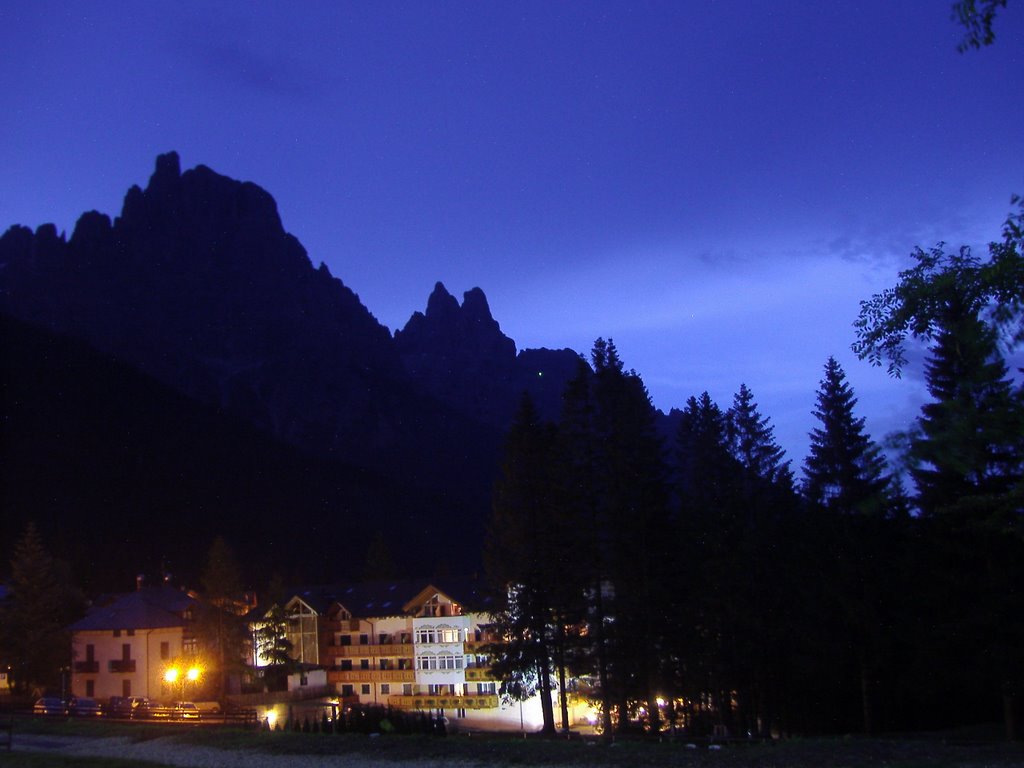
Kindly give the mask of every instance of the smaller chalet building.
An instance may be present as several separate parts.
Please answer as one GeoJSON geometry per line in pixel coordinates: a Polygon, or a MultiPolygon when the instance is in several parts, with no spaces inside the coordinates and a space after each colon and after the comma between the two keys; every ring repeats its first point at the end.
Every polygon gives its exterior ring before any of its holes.
{"type": "Polygon", "coordinates": [[[177,658],[196,655],[196,641],[191,629],[198,601],[184,590],[165,585],[144,587],[94,607],[87,616],[71,626],[73,655],[71,687],[73,695],[103,699],[113,696],[141,696],[163,700],[174,698],[175,692],[168,689],[162,677],[168,665],[177,658]]]}

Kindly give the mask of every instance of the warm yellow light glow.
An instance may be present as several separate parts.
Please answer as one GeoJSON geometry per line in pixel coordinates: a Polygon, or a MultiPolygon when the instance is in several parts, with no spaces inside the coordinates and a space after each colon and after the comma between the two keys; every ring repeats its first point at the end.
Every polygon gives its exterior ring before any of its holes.
{"type": "Polygon", "coordinates": [[[179,672],[178,668],[174,667],[170,667],[165,671],[164,676],[164,681],[171,684],[176,682],[179,676],[179,672]]]}
{"type": "Polygon", "coordinates": [[[199,678],[200,674],[200,669],[196,667],[192,667],[188,669],[186,676],[189,681],[194,682],[199,678]]]}
{"type": "Polygon", "coordinates": [[[659,697],[656,699],[656,703],[658,707],[664,707],[666,703],[666,702],[663,698],[659,697]]]}
{"type": "Polygon", "coordinates": [[[277,713],[275,709],[270,709],[266,711],[266,718],[269,729],[274,729],[277,719],[277,713]]]}

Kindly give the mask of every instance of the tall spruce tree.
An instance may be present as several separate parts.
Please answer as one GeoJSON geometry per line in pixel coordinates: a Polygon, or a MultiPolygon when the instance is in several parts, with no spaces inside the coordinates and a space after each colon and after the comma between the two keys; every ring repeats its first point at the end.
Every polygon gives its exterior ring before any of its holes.
{"type": "Polygon", "coordinates": [[[559,424],[562,481],[566,490],[564,501],[571,517],[579,523],[574,547],[577,563],[575,572],[581,581],[585,598],[585,607],[583,615],[587,628],[573,660],[576,674],[596,676],[600,713],[600,729],[607,738],[612,734],[612,704],[609,680],[609,665],[606,633],[610,626],[605,605],[605,585],[609,582],[611,570],[607,554],[611,545],[607,539],[606,506],[602,503],[604,474],[602,470],[605,444],[598,436],[596,423],[597,405],[594,395],[593,371],[581,357],[576,375],[569,382],[563,395],[562,412],[559,424]]]}
{"type": "Polygon", "coordinates": [[[485,562],[490,586],[498,607],[494,621],[505,642],[492,649],[494,673],[502,680],[502,695],[520,699],[539,692],[542,708],[544,734],[555,733],[552,703],[552,670],[555,665],[557,623],[563,620],[567,602],[575,587],[571,582],[571,553],[564,508],[559,499],[557,442],[554,425],[542,423],[531,399],[525,393],[507,439],[501,473],[495,487],[492,518],[485,547],[485,562]]]}
{"type": "Polygon", "coordinates": [[[245,656],[245,645],[248,640],[248,631],[242,616],[245,610],[241,571],[232,549],[222,536],[217,536],[211,544],[201,579],[204,599],[196,616],[196,630],[202,649],[206,669],[212,673],[208,679],[218,700],[231,691],[231,678],[243,669],[245,656]]]}
{"type": "Polygon", "coordinates": [[[53,559],[46,550],[35,524],[29,523],[15,547],[11,565],[10,593],[0,608],[0,654],[9,665],[11,682],[17,692],[42,694],[45,690],[60,691],[71,660],[71,638],[67,627],[83,614],[84,600],[79,590],[73,585],[66,565],[53,559]]]}
{"type": "Polygon", "coordinates": [[[661,687],[664,632],[663,617],[668,614],[667,596],[663,573],[669,554],[665,547],[668,515],[667,474],[663,445],[656,428],[655,411],[641,379],[634,371],[624,372],[611,339],[603,351],[600,338],[595,344],[593,358],[598,400],[607,439],[607,467],[606,502],[609,506],[610,539],[615,542],[611,559],[615,619],[619,626],[614,635],[612,672],[618,700],[620,730],[629,726],[626,714],[634,702],[641,702],[648,716],[645,726],[657,733],[660,728],[660,710],[657,702],[661,687]]]}
{"type": "Polygon", "coordinates": [[[750,388],[741,385],[726,416],[727,432],[731,454],[737,465],[737,497],[741,512],[735,538],[735,571],[744,575],[736,583],[734,625],[743,686],[738,697],[744,729],[767,734],[776,725],[784,706],[782,684],[789,676],[787,668],[796,662],[793,652],[794,629],[802,625],[792,596],[801,593],[800,607],[807,605],[807,588],[793,575],[801,561],[794,543],[798,525],[795,519],[798,503],[789,462],[775,439],[770,419],[761,415],[750,388]],[[785,570],[777,566],[781,560],[790,564],[785,570]]]}
{"type": "Polygon", "coordinates": [[[834,516],[823,530],[824,538],[821,544],[832,560],[829,591],[838,627],[843,625],[854,642],[854,658],[836,658],[837,667],[852,666],[860,691],[862,726],[867,734],[876,729],[874,681],[882,652],[880,647],[881,620],[879,570],[871,565],[874,537],[870,522],[887,519],[890,510],[887,490],[890,483],[880,449],[864,431],[865,420],[853,415],[857,401],[838,362],[831,356],[825,365],[825,375],[819,386],[815,415],[822,424],[811,432],[810,453],[804,464],[804,492],[810,503],[834,516]]]}
{"type": "Polygon", "coordinates": [[[764,482],[784,486],[792,486],[792,473],[784,451],[775,440],[773,427],[769,418],[761,416],[751,390],[742,383],[734,398],[733,404],[727,415],[728,432],[733,456],[743,466],[746,475],[764,482]]]}
{"type": "Polygon", "coordinates": [[[923,514],[956,514],[961,517],[980,518],[997,525],[1013,524],[1020,511],[1019,488],[1024,471],[1024,403],[1009,377],[1007,367],[997,347],[995,330],[981,321],[973,309],[953,300],[948,308],[924,371],[933,401],[923,406],[916,433],[911,436],[909,455],[912,461],[911,473],[918,487],[918,505],[923,514]]]}
{"type": "Polygon", "coordinates": [[[610,735],[613,709],[617,712],[618,728],[629,728],[632,705],[642,701],[652,729],[660,728],[658,699],[661,673],[662,645],[660,616],[666,614],[666,593],[661,571],[668,559],[666,551],[667,495],[663,446],[655,428],[655,412],[639,375],[624,370],[613,341],[597,339],[591,352],[592,372],[583,368],[567,389],[560,428],[565,455],[565,476],[571,491],[567,501],[578,510],[580,567],[587,584],[590,657],[601,697],[603,730],[610,735]]]}
{"type": "Polygon", "coordinates": [[[1024,604],[1018,587],[1024,578],[1024,405],[1020,389],[1014,387],[1000,353],[1000,342],[1010,347],[1024,340],[1024,256],[1022,252],[1022,213],[1008,218],[1001,242],[990,243],[987,261],[975,258],[968,247],[948,254],[942,245],[914,252],[915,266],[900,273],[897,285],[862,303],[854,351],[876,365],[888,359],[890,372],[898,376],[906,362],[904,347],[908,336],[930,345],[925,374],[933,401],[925,405],[909,442],[909,456],[917,489],[917,505],[924,514],[919,526],[929,534],[923,540],[924,558],[943,566],[935,571],[942,580],[916,602],[932,609],[920,616],[921,627],[931,627],[922,640],[942,650],[933,656],[935,667],[956,658],[965,693],[981,682],[991,691],[1000,690],[1008,736],[1019,734],[1022,719],[1018,704],[1024,690],[1024,664],[1015,650],[1024,642],[1024,604]]]}
{"type": "Polygon", "coordinates": [[[680,421],[676,444],[678,512],[676,530],[677,545],[680,555],[674,562],[677,570],[672,580],[677,590],[672,634],[678,686],[690,701],[711,701],[716,724],[734,731],[740,727],[732,707],[733,692],[742,687],[737,642],[737,582],[747,576],[737,561],[736,543],[739,539],[742,514],[739,492],[741,468],[730,451],[727,417],[706,391],[698,397],[689,397],[680,421]]]}
{"type": "Polygon", "coordinates": [[[857,401],[841,367],[834,357],[829,357],[825,367],[825,374],[819,385],[814,415],[822,424],[811,431],[810,453],[804,464],[804,493],[812,503],[843,514],[864,514],[881,515],[886,513],[886,489],[889,483],[880,449],[864,431],[865,418],[853,415],[857,401]]]}

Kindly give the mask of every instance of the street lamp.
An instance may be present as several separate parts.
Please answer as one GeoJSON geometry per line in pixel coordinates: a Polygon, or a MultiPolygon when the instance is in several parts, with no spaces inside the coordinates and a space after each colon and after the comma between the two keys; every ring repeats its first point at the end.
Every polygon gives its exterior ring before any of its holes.
{"type": "Polygon", "coordinates": [[[172,686],[180,680],[180,685],[181,695],[179,700],[185,700],[185,694],[184,693],[186,681],[194,683],[199,679],[201,672],[200,668],[195,665],[191,665],[187,669],[177,666],[171,666],[166,669],[164,675],[164,681],[172,686]]]}

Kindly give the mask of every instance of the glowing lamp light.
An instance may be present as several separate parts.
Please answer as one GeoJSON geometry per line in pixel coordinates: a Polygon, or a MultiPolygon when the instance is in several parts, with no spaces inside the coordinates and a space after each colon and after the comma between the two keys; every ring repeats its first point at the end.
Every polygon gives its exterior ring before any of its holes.
{"type": "Polygon", "coordinates": [[[269,728],[274,730],[277,720],[277,713],[275,709],[270,709],[266,711],[266,720],[269,728]]]}
{"type": "Polygon", "coordinates": [[[196,667],[192,667],[188,669],[186,675],[187,679],[191,682],[195,682],[199,678],[200,674],[200,669],[196,667]]]}
{"type": "Polygon", "coordinates": [[[174,683],[178,680],[179,672],[178,668],[174,667],[170,667],[165,671],[164,676],[164,681],[170,684],[174,683]]]}

